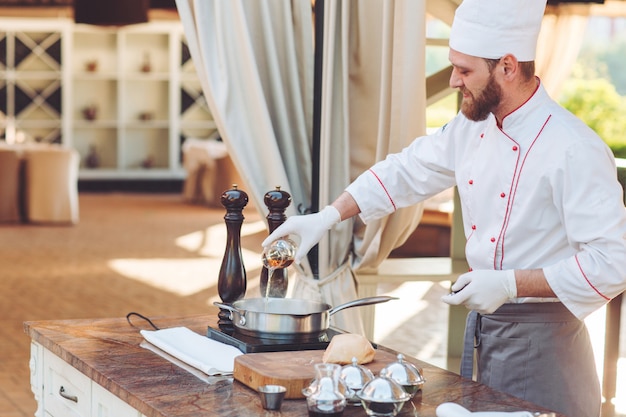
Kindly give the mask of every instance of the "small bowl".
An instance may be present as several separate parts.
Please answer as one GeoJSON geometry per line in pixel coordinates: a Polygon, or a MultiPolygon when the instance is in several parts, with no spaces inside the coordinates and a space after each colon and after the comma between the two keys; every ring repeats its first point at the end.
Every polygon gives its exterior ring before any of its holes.
{"type": "Polygon", "coordinates": [[[419,369],[413,364],[404,360],[404,355],[398,353],[397,357],[397,361],[388,365],[380,371],[380,376],[391,378],[400,384],[403,388],[410,396],[412,398],[423,386],[425,381],[419,369]]]}
{"type": "Polygon", "coordinates": [[[391,378],[379,376],[368,382],[357,395],[368,416],[387,417],[392,417],[397,415],[401,410],[405,402],[411,398],[409,394],[405,391],[401,385],[391,378]]]}
{"type": "Polygon", "coordinates": [[[261,398],[261,403],[264,409],[271,410],[279,410],[281,406],[286,393],[286,387],[279,385],[264,385],[257,388],[261,398]]]}

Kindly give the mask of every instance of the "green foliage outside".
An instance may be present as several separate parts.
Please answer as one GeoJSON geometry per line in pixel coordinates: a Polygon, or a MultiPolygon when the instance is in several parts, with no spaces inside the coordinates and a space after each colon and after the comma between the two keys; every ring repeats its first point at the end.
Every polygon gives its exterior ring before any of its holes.
{"type": "Polygon", "coordinates": [[[590,126],[609,146],[617,158],[626,158],[626,76],[623,70],[624,54],[626,54],[626,38],[622,38],[605,46],[597,44],[591,44],[581,50],[577,63],[569,79],[565,82],[560,99],[560,103],[590,126]]]}
{"type": "Polygon", "coordinates": [[[612,149],[616,157],[626,158],[626,97],[620,96],[613,85],[607,79],[583,79],[579,78],[570,80],[565,84],[560,101],[562,105],[580,118],[600,136],[612,149]]]}

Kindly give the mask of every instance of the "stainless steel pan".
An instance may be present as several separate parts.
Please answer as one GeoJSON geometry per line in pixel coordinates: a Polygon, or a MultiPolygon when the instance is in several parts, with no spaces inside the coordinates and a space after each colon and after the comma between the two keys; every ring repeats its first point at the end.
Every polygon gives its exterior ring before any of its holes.
{"type": "Polygon", "coordinates": [[[348,308],[376,304],[385,302],[398,298],[386,296],[377,296],[358,299],[333,307],[328,304],[304,299],[282,298],[261,298],[241,299],[230,304],[214,302],[215,305],[230,312],[230,317],[236,330],[240,333],[256,337],[271,338],[289,338],[303,336],[309,337],[321,334],[329,328],[330,322],[330,316],[341,310],[348,308]]]}

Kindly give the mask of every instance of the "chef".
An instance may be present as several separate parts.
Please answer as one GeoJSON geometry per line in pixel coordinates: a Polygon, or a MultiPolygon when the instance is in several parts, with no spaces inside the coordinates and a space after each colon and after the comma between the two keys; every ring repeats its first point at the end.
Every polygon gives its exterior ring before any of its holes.
{"type": "Polygon", "coordinates": [[[466,332],[466,352],[461,374],[471,378],[474,347],[477,361],[476,376],[479,382],[571,417],[598,417],[602,398],[591,345],[583,319],[626,289],[626,212],[612,152],[592,130],[550,98],[534,72],[536,45],[546,0],[465,0],[457,9],[451,31],[449,58],[453,68],[449,84],[463,95],[460,113],[434,134],[418,138],[400,153],[392,154],[359,176],[333,203],[314,215],[292,216],[263,242],[264,246],[282,235],[296,235],[300,240],[296,262],[335,224],[358,214],[365,223],[428,198],[455,185],[460,196],[469,272],[460,275],[443,301],[452,305],[465,305],[470,311],[466,332]]]}

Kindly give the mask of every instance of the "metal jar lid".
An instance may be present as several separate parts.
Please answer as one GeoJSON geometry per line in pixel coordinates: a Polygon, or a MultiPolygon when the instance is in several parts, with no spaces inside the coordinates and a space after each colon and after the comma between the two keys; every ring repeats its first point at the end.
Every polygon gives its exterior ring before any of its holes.
{"type": "Polygon", "coordinates": [[[404,355],[398,353],[397,358],[397,362],[394,362],[388,365],[380,371],[380,376],[388,377],[399,383],[411,397],[420,389],[421,389],[425,381],[419,369],[413,364],[404,360],[404,355]]]}
{"type": "Polygon", "coordinates": [[[409,395],[403,390],[402,386],[395,381],[387,377],[377,377],[365,384],[358,396],[360,399],[368,401],[385,402],[404,402],[409,399],[409,395]]]}
{"type": "Polygon", "coordinates": [[[356,357],[352,357],[352,363],[347,365],[343,366],[340,372],[340,376],[344,381],[347,387],[351,389],[355,389],[359,390],[368,382],[374,378],[373,373],[367,368],[358,364],[358,361],[356,357]]]}
{"type": "Polygon", "coordinates": [[[341,368],[340,375],[341,380],[343,381],[347,388],[346,397],[349,402],[358,404],[360,400],[357,396],[366,383],[374,379],[373,373],[367,368],[358,364],[358,359],[353,356],[351,364],[345,365],[341,368]]]}

